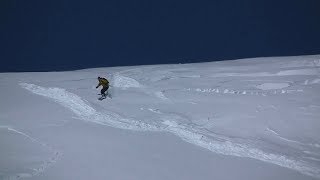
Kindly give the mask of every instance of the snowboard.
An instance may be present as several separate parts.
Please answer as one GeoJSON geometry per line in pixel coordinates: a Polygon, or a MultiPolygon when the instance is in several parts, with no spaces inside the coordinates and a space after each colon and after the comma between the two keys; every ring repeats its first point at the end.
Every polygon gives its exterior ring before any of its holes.
{"type": "Polygon", "coordinates": [[[99,94],[97,95],[101,95],[101,97],[100,97],[97,99],[101,101],[107,98],[113,99],[112,98],[111,96],[108,92],[106,96],[102,96],[102,95],[103,94],[99,94]]]}
{"type": "Polygon", "coordinates": [[[104,96],[100,97],[99,96],[98,100],[103,101],[101,100],[108,98],[104,96]]]}

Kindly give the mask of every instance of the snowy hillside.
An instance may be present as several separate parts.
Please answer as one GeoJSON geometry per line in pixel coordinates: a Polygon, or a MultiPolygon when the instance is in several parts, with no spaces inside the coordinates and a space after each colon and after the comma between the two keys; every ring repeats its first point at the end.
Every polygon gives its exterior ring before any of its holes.
{"type": "Polygon", "coordinates": [[[103,68],[89,69],[65,72],[23,73],[0,73],[0,179],[83,179],[199,179],[320,179],[320,56],[300,56],[296,57],[259,58],[207,63],[103,68]],[[112,86],[109,90],[112,97],[99,101],[99,90],[95,88],[98,75],[108,78],[112,86]]]}

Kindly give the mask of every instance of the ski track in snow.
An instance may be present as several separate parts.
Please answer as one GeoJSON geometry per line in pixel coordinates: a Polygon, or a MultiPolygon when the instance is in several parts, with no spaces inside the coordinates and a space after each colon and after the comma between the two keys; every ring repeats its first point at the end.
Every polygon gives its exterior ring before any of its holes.
{"type": "Polygon", "coordinates": [[[281,136],[279,133],[272,129],[268,127],[266,130],[270,132],[280,139],[284,141],[285,141],[297,144],[304,146],[310,146],[315,148],[319,148],[318,144],[313,144],[309,143],[309,144],[304,143],[294,140],[289,139],[281,136]]]}
{"type": "Polygon", "coordinates": [[[62,153],[49,145],[42,142],[21,131],[18,130],[10,126],[0,126],[0,129],[5,129],[10,132],[14,132],[15,133],[23,136],[30,140],[32,142],[40,145],[50,151],[53,155],[53,156],[48,159],[44,160],[42,164],[37,168],[34,168],[32,173],[31,174],[25,173],[19,173],[14,175],[10,175],[6,177],[4,177],[4,180],[13,180],[23,178],[28,178],[39,175],[44,172],[44,171],[55,163],[62,155],[62,153]]]}
{"type": "MultiPolygon", "coordinates": [[[[171,116],[163,116],[163,122],[156,124],[148,124],[144,122],[131,119],[124,118],[117,114],[110,112],[98,112],[85,101],[75,94],[69,92],[64,89],[58,88],[48,88],[26,83],[20,83],[20,86],[35,94],[46,97],[53,100],[63,106],[69,109],[76,114],[79,119],[90,122],[122,129],[138,131],[154,131],[169,132],[179,137],[185,141],[219,154],[251,158],[274,164],[294,170],[306,175],[320,178],[320,169],[312,165],[307,162],[296,159],[284,155],[268,153],[244,143],[239,143],[227,137],[211,134],[201,129],[177,123],[171,116]]],[[[159,114],[163,114],[161,112],[157,111],[159,114]]]]}

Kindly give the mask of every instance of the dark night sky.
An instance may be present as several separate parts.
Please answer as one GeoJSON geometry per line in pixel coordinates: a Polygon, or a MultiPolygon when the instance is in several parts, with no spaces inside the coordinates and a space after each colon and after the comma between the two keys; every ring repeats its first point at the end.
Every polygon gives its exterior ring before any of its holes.
{"type": "Polygon", "coordinates": [[[67,70],[96,67],[148,64],[179,63],[233,59],[249,57],[299,55],[308,54],[320,54],[320,0],[314,0],[210,0],[178,0],[99,0],[95,1],[73,0],[1,0],[0,5],[0,57],[1,61],[0,72],[13,71],[44,71],[67,70]]]}

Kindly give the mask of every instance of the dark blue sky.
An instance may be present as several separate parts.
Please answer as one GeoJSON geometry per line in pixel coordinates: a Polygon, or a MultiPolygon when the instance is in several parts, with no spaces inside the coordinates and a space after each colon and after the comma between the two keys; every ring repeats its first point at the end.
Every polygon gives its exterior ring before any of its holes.
{"type": "Polygon", "coordinates": [[[299,55],[308,54],[320,54],[320,0],[243,0],[239,1],[219,0],[192,0],[99,0],[95,1],[73,0],[1,0],[0,5],[0,21],[1,25],[0,34],[1,61],[0,72],[11,71],[44,71],[67,70],[94,67],[147,64],[182,63],[231,59],[250,57],[299,55]]]}

